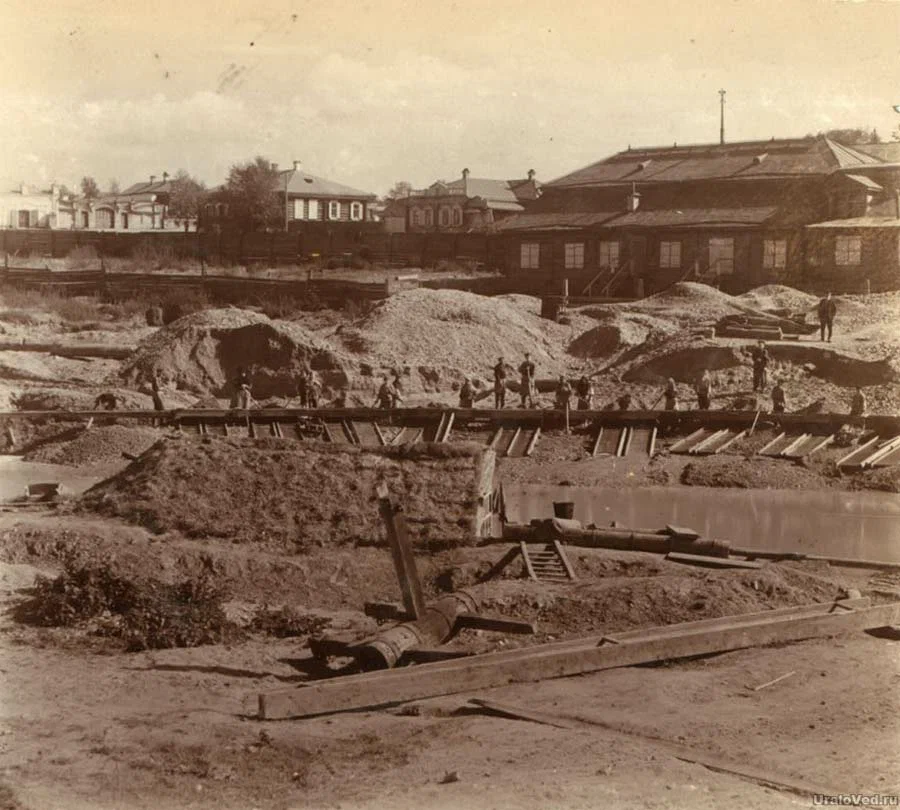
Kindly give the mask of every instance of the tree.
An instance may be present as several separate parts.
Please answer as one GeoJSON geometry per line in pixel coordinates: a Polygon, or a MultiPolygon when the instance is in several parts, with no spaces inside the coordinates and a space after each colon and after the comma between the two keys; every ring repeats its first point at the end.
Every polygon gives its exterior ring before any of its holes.
{"type": "Polygon", "coordinates": [[[413,189],[412,185],[407,181],[398,181],[393,187],[384,197],[389,200],[394,199],[406,198],[413,189]]]}
{"type": "Polygon", "coordinates": [[[880,143],[881,139],[876,129],[858,128],[839,128],[817,133],[847,146],[858,145],[863,145],[873,143],[880,143]]]}
{"type": "Polygon", "coordinates": [[[189,220],[198,217],[200,209],[207,192],[204,184],[193,177],[186,171],[182,169],[177,172],[175,176],[170,182],[170,189],[168,207],[168,213],[172,218],[189,220]]]}
{"type": "Polygon", "coordinates": [[[240,226],[249,230],[267,229],[281,225],[284,219],[284,200],[279,195],[279,173],[265,157],[259,156],[252,161],[232,166],[223,190],[223,196],[229,207],[229,213],[240,226]]]}
{"type": "Polygon", "coordinates": [[[98,185],[93,177],[86,176],[82,178],[80,185],[82,195],[89,200],[99,198],[100,190],[98,185]]]}
{"type": "Polygon", "coordinates": [[[116,195],[120,193],[120,186],[118,180],[114,178],[109,180],[108,187],[108,193],[111,194],[116,194],[116,195]]]}

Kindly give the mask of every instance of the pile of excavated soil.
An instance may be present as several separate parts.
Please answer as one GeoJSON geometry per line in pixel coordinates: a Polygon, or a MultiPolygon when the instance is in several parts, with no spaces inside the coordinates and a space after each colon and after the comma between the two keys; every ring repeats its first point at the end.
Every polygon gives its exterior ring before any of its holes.
{"type": "Polygon", "coordinates": [[[822,476],[817,467],[809,468],[800,463],[792,463],[784,460],[754,457],[751,464],[745,457],[731,455],[709,457],[686,464],[681,473],[680,483],[689,486],[759,489],[822,489],[830,483],[829,479],[822,476]]]}
{"type": "Polygon", "coordinates": [[[563,325],[544,319],[520,302],[487,297],[462,291],[418,289],[400,293],[380,303],[361,320],[338,329],[333,337],[344,349],[370,365],[385,368],[411,368],[413,388],[420,384],[427,390],[438,390],[444,381],[456,382],[464,375],[477,374],[488,379],[498,357],[503,356],[508,364],[517,367],[526,352],[530,352],[539,377],[555,376],[564,370],[565,358],[562,348],[577,332],[594,324],[582,316],[574,315],[572,325],[563,325]]]}
{"type": "Polygon", "coordinates": [[[44,411],[63,410],[92,410],[98,395],[105,392],[113,393],[119,400],[118,408],[136,410],[151,410],[153,406],[151,397],[128,388],[113,386],[95,386],[91,388],[27,385],[9,396],[14,410],[40,410],[44,411]]]}
{"type": "Polygon", "coordinates": [[[318,371],[326,390],[344,387],[348,381],[344,365],[328,345],[298,324],[272,320],[264,315],[233,308],[202,311],[186,316],[161,329],[141,344],[129,360],[124,363],[120,376],[131,385],[148,384],[155,372],[164,383],[201,395],[229,396],[239,366],[249,372],[254,397],[259,400],[271,397],[290,397],[296,395],[296,378],[305,364],[318,371]]]}
{"type": "Polygon", "coordinates": [[[649,344],[655,344],[677,333],[678,327],[673,323],[662,318],[638,313],[630,313],[610,307],[594,307],[582,312],[600,321],[599,325],[580,334],[568,346],[568,353],[578,358],[608,358],[620,352],[625,352],[631,349],[645,348],[649,344]]]}
{"type": "Polygon", "coordinates": [[[788,286],[776,284],[767,284],[737,296],[736,300],[754,308],[765,311],[787,310],[797,314],[806,313],[815,308],[819,300],[817,296],[804,292],[788,286]]]}
{"type": "Polygon", "coordinates": [[[195,538],[219,538],[287,552],[302,552],[310,547],[381,543],[385,536],[374,488],[383,481],[406,512],[413,541],[435,547],[475,543],[477,510],[482,492],[489,488],[493,473],[494,454],[479,445],[411,445],[373,449],[277,439],[266,440],[170,438],[162,440],[121,473],[89,490],[81,499],[83,509],[123,518],[157,532],[176,531],[195,538]]]}
{"type": "Polygon", "coordinates": [[[75,435],[63,440],[56,440],[36,447],[24,455],[25,461],[30,461],[72,466],[79,466],[120,459],[126,454],[130,456],[139,456],[160,439],[160,431],[150,427],[135,426],[131,427],[115,424],[106,426],[95,426],[88,430],[78,429],[75,435]]]}
{"type": "Polygon", "coordinates": [[[676,318],[681,322],[696,323],[712,323],[725,316],[747,311],[748,307],[740,302],[734,297],[705,284],[693,282],[678,282],[667,289],[639,301],[618,305],[632,311],[642,311],[657,315],[676,318]]]}

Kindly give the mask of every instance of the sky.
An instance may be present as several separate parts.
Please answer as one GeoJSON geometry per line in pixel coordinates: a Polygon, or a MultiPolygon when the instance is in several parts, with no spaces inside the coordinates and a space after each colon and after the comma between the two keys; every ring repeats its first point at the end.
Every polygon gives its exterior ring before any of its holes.
{"type": "Polygon", "coordinates": [[[113,178],[122,186],[183,168],[210,186],[223,182],[231,165],[262,155],[285,168],[298,159],[305,171],[381,195],[400,179],[422,188],[439,179],[455,179],[466,166],[474,177],[518,178],[533,168],[545,182],[631,146],[718,142],[720,89],[726,89],[726,141],[798,136],[838,127],[875,127],[886,140],[900,123],[892,105],[900,105],[900,3],[895,0],[587,0],[354,0],[221,0],[100,3],[95,0],[0,0],[0,104],[5,120],[0,157],[0,187],[58,182],[74,187],[88,174],[105,189],[113,178]]]}

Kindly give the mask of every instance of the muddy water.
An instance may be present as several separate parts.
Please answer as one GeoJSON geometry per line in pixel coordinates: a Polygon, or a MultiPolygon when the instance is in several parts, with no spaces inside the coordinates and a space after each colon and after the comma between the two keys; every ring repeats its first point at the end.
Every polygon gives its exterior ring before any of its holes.
{"type": "Polygon", "coordinates": [[[79,494],[105,478],[104,474],[81,474],[74,467],[24,461],[20,456],[0,455],[0,503],[23,498],[27,485],[56,482],[62,484],[64,494],[79,494]]]}
{"type": "Polygon", "coordinates": [[[729,541],[733,546],[766,550],[789,551],[900,562],[900,495],[874,492],[853,492],[742,490],[707,488],[654,488],[619,490],[579,487],[503,486],[508,520],[519,522],[553,516],[553,501],[574,501],[575,519],[607,527],[613,520],[628,528],[658,529],[670,524],[692,528],[704,537],[729,541]]]}

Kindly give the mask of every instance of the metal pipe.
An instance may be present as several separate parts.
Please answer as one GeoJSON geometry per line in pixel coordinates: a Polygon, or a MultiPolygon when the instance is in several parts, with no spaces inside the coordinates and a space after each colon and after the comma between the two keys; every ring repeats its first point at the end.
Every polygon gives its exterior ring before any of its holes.
{"type": "Polygon", "coordinates": [[[420,618],[415,621],[396,625],[368,640],[352,651],[360,666],[365,670],[387,669],[396,666],[405,651],[420,646],[437,646],[449,639],[454,632],[457,618],[460,614],[476,612],[478,605],[476,598],[469,592],[461,590],[428,604],[420,618]]]}

